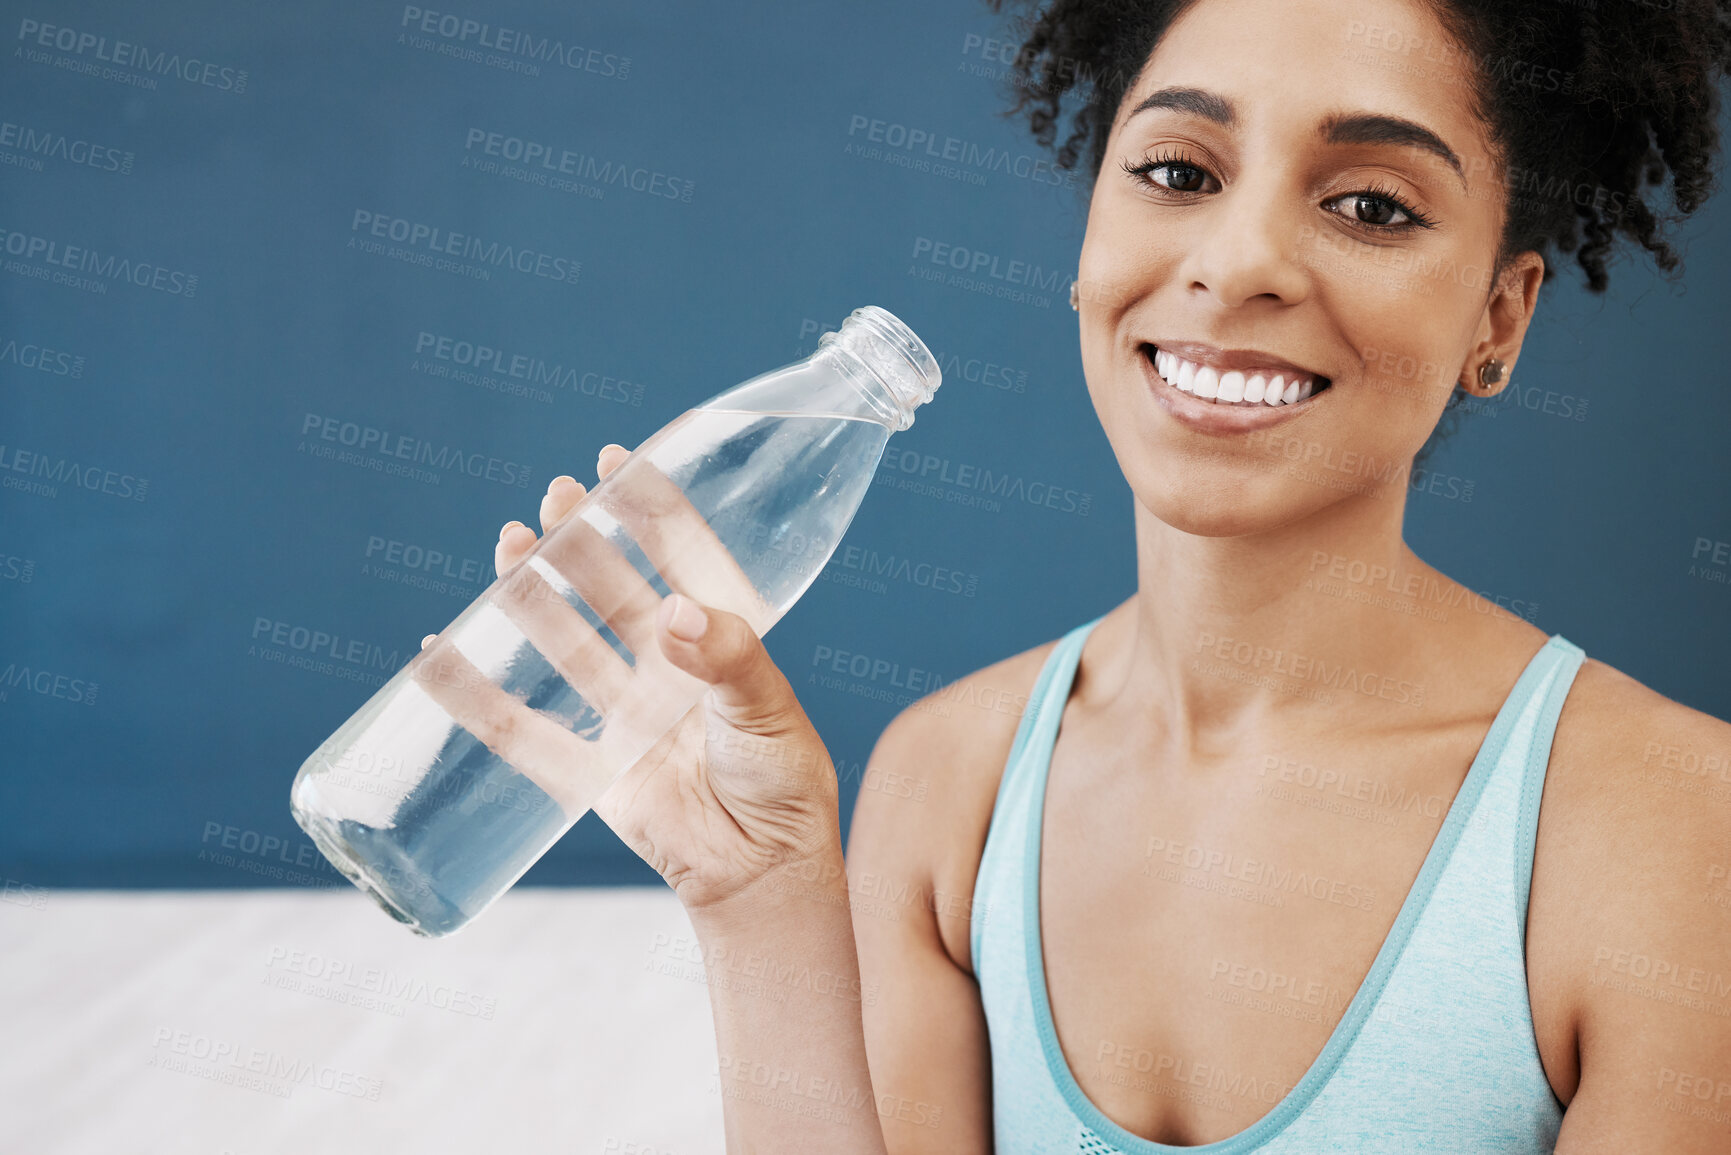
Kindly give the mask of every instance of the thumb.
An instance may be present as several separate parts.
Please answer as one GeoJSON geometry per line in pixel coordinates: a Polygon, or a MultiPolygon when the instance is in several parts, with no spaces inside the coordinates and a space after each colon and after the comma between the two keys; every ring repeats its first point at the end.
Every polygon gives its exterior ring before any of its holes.
{"type": "Polygon", "coordinates": [[[724,610],[704,606],[688,597],[675,593],[664,599],[656,617],[657,637],[663,654],[678,668],[709,684],[712,698],[722,717],[741,731],[776,738],[810,725],[788,681],[769,655],[760,638],[743,617],[724,610]]]}

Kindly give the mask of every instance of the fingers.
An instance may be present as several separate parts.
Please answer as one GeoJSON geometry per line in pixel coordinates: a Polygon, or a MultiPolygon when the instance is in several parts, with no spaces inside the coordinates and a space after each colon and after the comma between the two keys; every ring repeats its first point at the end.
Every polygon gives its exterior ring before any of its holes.
{"type": "Polygon", "coordinates": [[[412,675],[425,692],[457,722],[492,752],[547,793],[569,814],[580,814],[608,787],[609,758],[547,716],[528,707],[495,685],[453,645],[416,658],[412,675]]]}
{"type": "Polygon", "coordinates": [[[744,732],[770,737],[781,737],[801,731],[810,723],[783,672],[778,668],[749,622],[736,614],[708,606],[676,593],[663,600],[656,618],[663,651],[675,666],[711,686],[711,698],[728,722],[744,732]]]}
{"type": "MultiPolygon", "coordinates": [[[[648,458],[618,480],[598,488],[594,494],[601,508],[620,524],[672,590],[683,592],[707,605],[744,615],[756,629],[767,630],[775,617],[775,608],[766,604],[751,578],[679,487],[648,458]]],[[[615,460],[629,455],[613,454],[615,460]]]]}
{"type": "Polygon", "coordinates": [[[503,525],[495,550],[495,572],[502,575],[508,572],[524,558],[538,539],[533,530],[519,521],[513,520],[503,525]]]}
{"type": "Polygon", "coordinates": [[[559,475],[549,485],[548,490],[541,500],[539,514],[543,535],[563,520],[584,497],[587,488],[568,475],[559,475]]]}
{"type": "Polygon", "coordinates": [[[577,595],[622,641],[633,654],[655,654],[654,616],[662,599],[630,560],[602,532],[580,517],[551,539],[539,557],[570,585],[577,595]]]}
{"type": "MultiPolygon", "coordinates": [[[[508,573],[490,598],[562,678],[598,713],[609,715],[625,693],[633,670],[543,574],[536,562],[508,573]]],[[[615,553],[586,522],[579,521],[553,543],[562,546],[573,536],[594,537],[605,550],[615,553]]],[[[629,577],[652,596],[654,591],[632,570],[629,577]]]]}
{"type": "MultiPolygon", "coordinates": [[[[586,487],[569,475],[561,475],[553,479],[540,503],[539,518],[543,535],[564,520],[586,495],[586,487]]],[[[538,539],[534,531],[519,521],[514,520],[503,526],[495,550],[495,571],[503,575],[519,563],[533,547],[538,539]]]]}
{"type": "Polygon", "coordinates": [[[607,443],[599,452],[597,462],[597,470],[598,478],[604,478],[620,466],[630,456],[630,451],[615,443],[607,443]]]}

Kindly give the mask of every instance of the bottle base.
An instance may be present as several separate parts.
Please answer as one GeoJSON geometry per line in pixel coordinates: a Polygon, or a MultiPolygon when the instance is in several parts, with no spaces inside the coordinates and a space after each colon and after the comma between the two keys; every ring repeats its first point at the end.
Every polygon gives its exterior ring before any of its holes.
{"type": "Polygon", "coordinates": [[[402,923],[417,935],[431,938],[444,936],[456,928],[434,929],[426,926],[401,904],[374,882],[370,872],[360,866],[354,849],[336,826],[323,816],[302,807],[298,798],[291,800],[291,813],[297,823],[308,835],[322,854],[363,893],[394,919],[402,923]]]}

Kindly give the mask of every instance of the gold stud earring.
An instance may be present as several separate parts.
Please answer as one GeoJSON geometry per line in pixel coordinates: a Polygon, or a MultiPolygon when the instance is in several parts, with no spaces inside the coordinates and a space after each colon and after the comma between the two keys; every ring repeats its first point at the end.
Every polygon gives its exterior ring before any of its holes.
{"type": "Polygon", "coordinates": [[[1073,281],[1070,288],[1069,299],[1070,306],[1073,311],[1079,311],[1079,282],[1073,281]]]}
{"type": "Polygon", "coordinates": [[[1479,368],[1478,379],[1481,385],[1486,387],[1497,384],[1503,379],[1504,371],[1504,365],[1501,360],[1493,358],[1487,361],[1479,368]]]}

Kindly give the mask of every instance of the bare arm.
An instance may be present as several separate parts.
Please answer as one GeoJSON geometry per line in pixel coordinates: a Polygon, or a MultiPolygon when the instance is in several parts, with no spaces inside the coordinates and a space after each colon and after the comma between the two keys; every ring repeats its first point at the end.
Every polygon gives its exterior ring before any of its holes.
{"type": "Polygon", "coordinates": [[[929,860],[956,818],[941,788],[929,795],[924,788],[952,753],[944,748],[958,729],[911,709],[887,727],[868,762],[854,815],[844,870],[839,844],[820,858],[783,867],[722,912],[691,911],[706,957],[765,977],[762,992],[712,987],[720,1086],[728,1122],[729,1151],[882,1151],[894,1155],[988,1155],[992,1148],[989,1045],[980,993],[972,975],[952,958],[939,931],[945,919],[957,921],[965,939],[969,903],[937,888],[929,860]]]}
{"type": "Polygon", "coordinates": [[[721,908],[691,910],[692,923],[713,973],[753,975],[759,982],[710,982],[711,1002],[717,1039],[719,1091],[723,1098],[728,1152],[833,1152],[837,1155],[882,1155],[886,1150],[868,1069],[861,1015],[862,993],[838,829],[834,844],[812,859],[785,866],[721,908]]]}
{"type": "Polygon", "coordinates": [[[1663,698],[1623,675],[1602,669],[1582,671],[1604,688],[1593,713],[1562,755],[1580,759],[1590,773],[1578,776],[1592,795],[1577,811],[1589,817],[1581,827],[1562,832],[1581,848],[1572,886],[1591,888],[1568,925],[1547,927],[1573,972],[1580,1076],[1564,1116],[1555,1150],[1562,1155],[1641,1152],[1694,1155],[1731,1151],[1731,884],[1731,725],[1663,698]]]}
{"type": "MultiPolygon", "coordinates": [[[[709,970],[728,1151],[884,1154],[887,1126],[896,1152],[990,1150],[986,1029],[972,980],[944,949],[939,918],[959,919],[966,940],[966,904],[936,903],[927,851],[951,833],[956,814],[937,802],[912,814],[886,809],[883,790],[863,791],[854,863],[844,865],[836,774],[825,747],[749,620],[700,598],[751,609],[750,581],[675,486],[650,465],[612,477],[630,455],[611,445],[599,457],[597,501],[620,515],[657,568],[689,591],[663,600],[599,533],[581,522],[561,526],[586,495],[574,478],[555,478],[540,510],[547,541],[514,523],[503,529],[495,554],[509,609],[543,654],[562,655],[584,693],[605,701],[630,688],[632,669],[610,669],[611,650],[563,599],[546,593],[541,570],[523,565],[533,549],[574,584],[643,663],[667,662],[708,685],[702,701],[596,799],[592,808],[673,887],[688,912],[709,970]],[[867,1055],[867,1030],[886,1088],[875,1095],[867,1055]],[[856,925],[875,973],[862,984],[856,925]],[[868,874],[882,878],[888,889],[864,883],[868,874]]],[[[584,750],[517,701],[459,667],[457,677],[429,677],[443,704],[471,729],[533,764],[537,780],[580,801],[600,784],[583,780],[584,750]]],[[[866,776],[869,787],[891,767],[944,757],[979,736],[912,709],[887,728],[866,776]]],[[[420,656],[418,666],[436,670],[459,664],[447,645],[420,656]]]]}
{"type": "Polygon", "coordinates": [[[863,975],[865,1037],[887,1149],[894,1155],[987,1155],[992,1149],[989,1043],[985,1018],[975,978],[950,956],[939,930],[947,920],[965,941],[970,905],[965,897],[940,891],[931,864],[940,847],[954,843],[957,823],[948,771],[955,766],[947,748],[957,730],[915,708],[901,714],[881,735],[864,774],[850,834],[848,860],[854,929],[863,975]]]}

